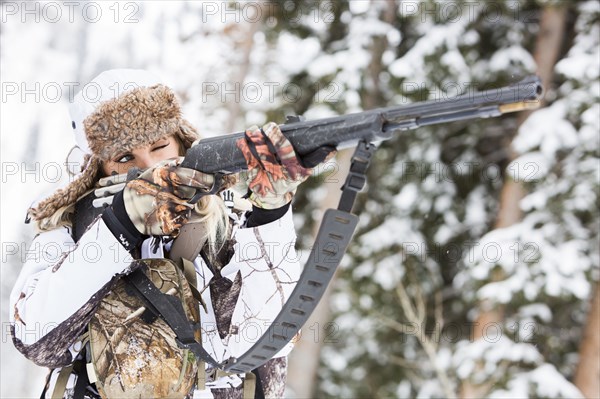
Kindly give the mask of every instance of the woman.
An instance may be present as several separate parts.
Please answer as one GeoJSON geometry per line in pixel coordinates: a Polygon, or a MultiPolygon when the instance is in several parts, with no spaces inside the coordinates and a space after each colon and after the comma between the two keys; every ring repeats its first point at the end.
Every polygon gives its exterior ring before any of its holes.
{"type": "MultiPolygon", "coordinates": [[[[110,70],[99,75],[75,97],[71,111],[77,144],[86,154],[81,174],[65,188],[30,209],[29,214],[39,231],[30,248],[38,253],[27,260],[11,294],[10,310],[14,343],[18,349],[37,364],[52,368],[46,387],[46,398],[52,395],[61,368],[82,357],[80,337],[98,303],[119,277],[129,272],[132,259],[163,258],[170,247],[170,242],[188,221],[200,222],[203,226],[204,252],[194,260],[198,290],[206,306],[200,306],[203,346],[218,362],[241,354],[254,344],[257,326],[265,326],[274,319],[294,287],[301,270],[294,251],[295,236],[290,205],[296,187],[312,173],[300,165],[289,142],[282,136],[276,124],[267,124],[264,129],[251,128],[246,133],[246,140],[238,143],[248,162],[247,185],[252,211],[241,212],[227,208],[219,195],[204,196],[192,209],[188,201],[194,193],[187,186],[206,188],[214,182],[213,176],[180,167],[176,159],[198,139],[195,129],[182,117],[179,105],[172,91],[147,72],[135,70],[110,70]],[[76,242],[73,237],[76,202],[96,187],[103,176],[124,173],[133,167],[147,170],[140,178],[130,181],[105,211],[88,226],[76,242]],[[91,102],[86,87],[93,87],[97,93],[91,102]]],[[[266,397],[283,397],[287,356],[292,347],[289,343],[277,356],[258,370],[258,385],[266,397]]],[[[241,397],[243,376],[223,376],[207,384],[208,390],[195,394],[207,397],[241,397]]],[[[81,396],[82,373],[69,374],[64,397],[81,396]]],[[[86,398],[98,396],[93,384],[84,385],[86,398]]],[[[226,190],[233,182],[229,177],[221,188],[226,190]]]]}

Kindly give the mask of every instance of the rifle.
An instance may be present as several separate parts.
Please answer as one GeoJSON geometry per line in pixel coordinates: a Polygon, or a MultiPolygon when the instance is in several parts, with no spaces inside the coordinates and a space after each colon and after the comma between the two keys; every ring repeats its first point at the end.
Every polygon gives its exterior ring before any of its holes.
{"type": "MultiPolygon", "coordinates": [[[[304,120],[300,117],[287,117],[286,123],[280,126],[282,132],[289,140],[300,158],[324,146],[335,147],[339,149],[354,146],[360,141],[372,142],[391,139],[396,132],[430,125],[470,119],[496,117],[505,113],[537,108],[542,92],[541,80],[536,76],[530,76],[513,85],[479,92],[467,92],[456,97],[438,101],[419,102],[406,105],[381,108],[353,114],[309,121],[304,120]]],[[[235,143],[245,134],[236,133],[202,140],[188,150],[181,166],[207,173],[236,173],[246,168],[246,161],[235,143]]]]}
{"type": "MultiPolygon", "coordinates": [[[[314,245],[298,282],[279,314],[266,331],[249,350],[238,358],[231,358],[219,363],[205,356],[197,342],[180,343],[214,366],[228,372],[243,373],[255,369],[270,359],[296,335],[316,307],[344,254],[358,222],[358,217],[351,212],[355,196],[362,188],[366,180],[365,171],[376,147],[371,142],[391,139],[396,132],[437,124],[470,119],[496,117],[505,113],[537,108],[543,91],[539,77],[530,76],[513,85],[479,92],[468,93],[441,101],[418,102],[403,106],[391,106],[348,115],[310,121],[306,121],[299,117],[288,117],[285,124],[280,126],[282,132],[289,140],[300,158],[322,147],[334,147],[338,149],[353,146],[358,147],[352,159],[350,172],[344,185],[338,209],[330,209],[326,211],[314,245]]],[[[237,173],[247,168],[245,159],[236,142],[244,139],[244,132],[201,140],[187,151],[181,166],[216,175],[237,173]]],[[[76,207],[76,218],[75,235],[83,231],[102,210],[103,199],[84,198],[76,207]]],[[[107,187],[95,191],[97,196],[112,195],[124,186],[123,182],[137,176],[131,172],[128,177],[120,176],[105,178],[104,183],[107,187]]],[[[198,193],[192,200],[197,201],[202,195],[211,194],[220,189],[216,183],[210,193],[198,193]]]]}

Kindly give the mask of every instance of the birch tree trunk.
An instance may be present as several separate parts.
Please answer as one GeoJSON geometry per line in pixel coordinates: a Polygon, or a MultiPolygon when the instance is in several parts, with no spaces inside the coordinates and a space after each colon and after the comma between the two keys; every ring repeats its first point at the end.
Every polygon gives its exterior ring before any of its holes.
{"type": "MultiPolygon", "coordinates": [[[[330,319],[330,311],[329,300],[336,276],[334,276],[317,307],[303,328],[301,336],[290,356],[287,380],[287,385],[292,389],[295,398],[312,398],[316,383],[323,338],[327,332],[325,328],[330,319]]],[[[325,186],[327,191],[323,201],[319,205],[319,210],[323,213],[330,208],[337,208],[339,198],[341,193],[340,188],[345,180],[350,164],[352,149],[346,149],[338,153],[336,157],[338,167],[336,172],[325,186]]],[[[317,225],[312,233],[314,239],[317,233],[317,225]]]]}
{"type": "MultiPolygon", "coordinates": [[[[540,76],[543,85],[547,93],[551,85],[555,65],[559,57],[564,38],[564,31],[566,19],[566,7],[560,5],[556,6],[546,6],[542,11],[539,32],[535,43],[534,57],[537,67],[536,73],[540,76]]],[[[522,218],[522,213],[519,202],[525,197],[525,190],[518,177],[514,179],[507,174],[500,196],[500,208],[494,228],[498,229],[507,227],[518,223],[522,218]]],[[[486,327],[490,325],[502,325],[504,321],[504,307],[483,300],[479,305],[479,314],[473,326],[472,338],[476,340],[484,338],[486,327]]],[[[485,396],[491,387],[486,382],[476,385],[464,380],[461,391],[461,398],[480,398],[485,396]]],[[[517,130],[532,112],[531,111],[520,113],[517,120],[517,130]]],[[[503,271],[497,270],[492,277],[492,281],[499,281],[505,278],[503,271]]],[[[515,152],[511,149],[511,159],[515,159],[515,152]]],[[[544,99],[540,105],[544,106],[544,99]]]]}
{"type": "MultiPolygon", "coordinates": [[[[244,83],[251,65],[250,55],[254,46],[254,37],[260,28],[263,21],[255,21],[253,15],[251,21],[245,21],[242,17],[242,23],[232,24],[228,30],[235,44],[235,53],[239,54],[239,63],[231,80],[230,84],[234,86],[236,92],[234,101],[228,101],[224,104],[230,116],[225,127],[225,132],[233,132],[236,125],[236,121],[240,118],[242,113],[243,91],[244,83]]],[[[259,15],[256,18],[263,15],[260,3],[252,3],[259,15]]]]}
{"type": "Polygon", "coordinates": [[[580,390],[586,398],[600,398],[600,281],[595,284],[595,292],[591,300],[591,304],[579,351],[580,358],[575,375],[574,383],[580,390]]]}

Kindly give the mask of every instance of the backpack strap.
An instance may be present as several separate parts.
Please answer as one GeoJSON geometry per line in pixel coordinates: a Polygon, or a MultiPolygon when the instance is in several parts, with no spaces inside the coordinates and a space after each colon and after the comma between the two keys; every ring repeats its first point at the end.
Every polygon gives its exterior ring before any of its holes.
{"type": "Polygon", "coordinates": [[[73,394],[73,398],[84,398],[85,393],[87,388],[90,383],[87,372],[86,367],[86,359],[78,359],[73,364],[73,372],[77,374],[77,379],[75,385],[73,394]]]}
{"type": "MultiPolygon", "coordinates": [[[[77,374],[77,378],[74,389],[74,398],[83,397],[85,390],[90,383],[87,373],[87,359],[89,356],[89,351],[87,351],[87,346],[89,343],[89,332],[86,332],[79,337],[82,344],[82,349],[80,352],[82,359],[75,360],[74,362],[60,370],[51,397],[53,399],[63,399],[69,379],[72,373],[77,374]]],[[[42,399],[45,397],[46,387],[42,394],[42,399]]],[[[50,381],[51,373],[48,378],[48,382],[50,381]]]]}
{"type": "Polygon", "coordinates": [[[198,357],[213,366],[219,367],[219,363],[202,347],[202,344],[195,339],[195,333],[194,324],[190,322],[184,312],[182,304],[179,299],[169,295],[163,294],[152,282],[140,268],[123,277],[136,292],[136,293],[146,304],[151,311],[162,318],[174,332],[181,347],[189,349],[198,357]]]}
{"type": "Polygon", "coordinates": [[[55,369],[50,369],[50,370],[46,378],[46,380],[45,385],[41,394],[40,395],[40,399],[46,399],[46,394],[49,388],[51,378],[53,373],[55,369]]]}
{"type": "Polygon", "coordinates": [[[196,389],[200,390],[201,391],[206,389],[206,365],[204,361],[200,360],[198,362],[198,368],[196,385],[196,389]]]}
{"type": "Polygon", "coordinates": [[[253,399],[265,399],[264,387],[263,387],[261,378],[259,373],[258,368],[251,371],[251,372],[255,377],[255,386],[256,384],[255,390],[255,394],[254,392],[255,398],[253,399]]]}
{"type": "Polygon", "coordinates": [[[255,399],[255,393],[256,387],[257,377],[254,373],[250,372],[249,372],[244,375],[246,376],[245,377],[243,383],[243,399],[255,399]]]}
{"type": "Polygon", "coordinates": [[[52,394],[51,399],[62,399],[65,393],[67,384],[70,376],[73,371],[74,363],[73,363],[68,366],[61,369],[58,375],[52,394]]]}

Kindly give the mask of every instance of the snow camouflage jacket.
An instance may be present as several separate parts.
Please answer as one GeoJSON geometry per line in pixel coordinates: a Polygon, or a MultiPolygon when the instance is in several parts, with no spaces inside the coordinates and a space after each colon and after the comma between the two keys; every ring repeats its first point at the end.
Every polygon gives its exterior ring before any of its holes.
{"type": "MultiPolygon", "coordinates": [[[[118,241],[100,218],[95,221],[76,244],[66,227],[39,234],[31,244],[26,261],[10,296],[10,318],[13,341],[17,349],[38,365],[55,369],[50,375],[47,396],[50,396],[60,368],[70,364],[76,359],[81,348],[79,338],[84,331],[97,305],[121,275],[130,271],[132,257],[118,241]]],[[[194,262],[197,274],[197,286],[206,304],[206,310],[200,305],[203,346],[218,361],[243,354],[257,341],[277,315],[294,288],[302,269],[294,247],[296,238],[291,208],[278,220],[257,227],[245,228],[246,214],[231,213],[232,233],[228,243],[230,258],[215,276],[200,255],[194,262]]],[[[291,342],[273,359],[259,369],[265,397],[282,397],[285,383],[286,357],[293,347],[291,342]]],[[[206,386],[211,389],[202,392],[202,397],[241,397],[243,375],[220,378],[206,386]]],[[[140,258],[163,258],[171,243],[164,244],[155,237],[143,241],[140,258]]],[[[71,375],[65,397],[69,397],[75,384],[76,375],[71,375]]]]}

